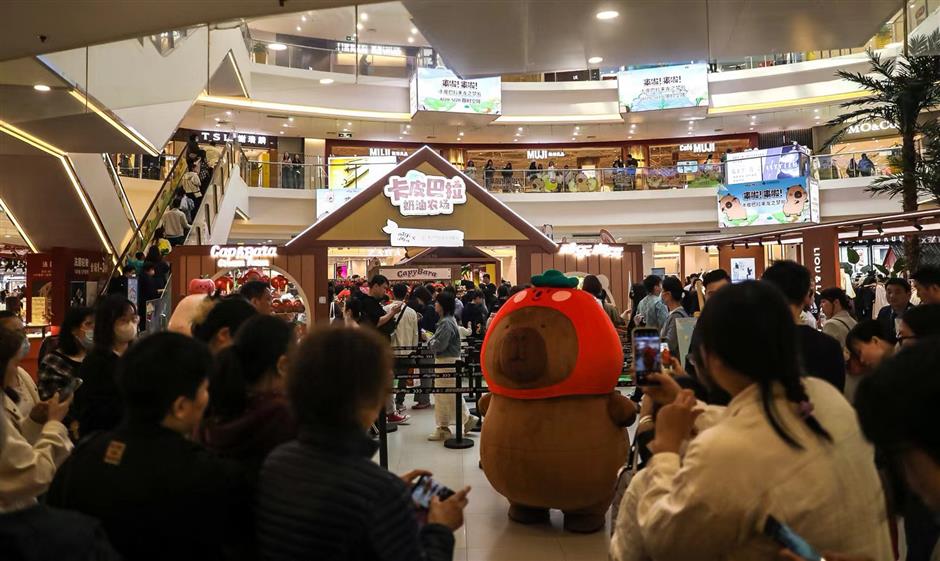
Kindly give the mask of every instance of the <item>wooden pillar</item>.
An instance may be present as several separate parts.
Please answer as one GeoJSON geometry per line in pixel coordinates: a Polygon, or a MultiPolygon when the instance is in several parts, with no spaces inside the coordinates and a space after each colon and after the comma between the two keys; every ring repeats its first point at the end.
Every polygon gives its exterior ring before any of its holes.
{"type": "Polygon", "coordinates": [[[309,292],[313,301],[310,304],[313,311],[312,323],[329,321],[328,284],[329,279],[328,252],[328,247],[324,246],[316,246],[311,252],[314,258],[314,272],[315,278],[313,291],[309,292]]]}
{"type": "Polygon", "coordinates": [[[803,232],[802,257],[803,265],[809,270],[817,292],[827,288],[840,287],[840,266],[839,257],[838,234],[836,227],[811,228],[803,232]]]}
{"type": "Polygon", "coordinates": [[[531,246],[516,246],[516,284],[523,285],[529,283],[532,275],[532,263],[531,259],[532,255],[536,249],[531,246]]]}

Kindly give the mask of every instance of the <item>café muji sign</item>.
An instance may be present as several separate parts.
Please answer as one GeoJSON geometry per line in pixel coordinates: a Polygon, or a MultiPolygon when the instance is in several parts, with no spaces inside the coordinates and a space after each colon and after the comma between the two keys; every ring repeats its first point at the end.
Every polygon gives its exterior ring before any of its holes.
{"type": "Polygon", "coordinates": [[[392,205],[399,208],[399,212],[404,216],[431,216],[445,214],[452,214],[455,205],[467,203],[466,185],[460,177],[448,178],[440,176],[429,176],[417,170],[411,170],[404,177],[392,176],[384,187],[384,193],[389,199],[392,205]]]}

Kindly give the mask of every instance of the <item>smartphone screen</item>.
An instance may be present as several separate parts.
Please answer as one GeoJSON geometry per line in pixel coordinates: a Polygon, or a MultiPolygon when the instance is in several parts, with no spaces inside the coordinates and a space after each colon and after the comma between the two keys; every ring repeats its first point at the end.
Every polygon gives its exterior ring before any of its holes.
{"type": "Polygon", "coordinates": [[[454,494],[452,490],[445,486],[437,482],[432,477],[422,474],[414,485],[412,492],[412,497],[414,502],[418,507],[426,510],[429,508],[431,501],[434,496],[438,496],[442,502],[454,494]]]}
{"type": "Polygon", "coordinates": [[[651,385],[646,376],[653,373],[657,373],[662,370],[661,355],[661,338],[658,330],[647,328],[636,328],[633,334],[633,344],[634,364],[637,378],[636,382],[638,386],[651,385]]]}
{"type": "Polygon", "coordinates": [[[800,557],[809,561],[823,561],[822,557],[813,547],[786,525],[778,521],[772,516],[768,516],[765,524],[764,533],[789,550],[800,557]]]}
{"type": "Polygon", "coordinates": [[[82,379],[77,377],[73,377],[59,392],[59,401],[65,401],[82,385],[83,381],[82,379]]]}

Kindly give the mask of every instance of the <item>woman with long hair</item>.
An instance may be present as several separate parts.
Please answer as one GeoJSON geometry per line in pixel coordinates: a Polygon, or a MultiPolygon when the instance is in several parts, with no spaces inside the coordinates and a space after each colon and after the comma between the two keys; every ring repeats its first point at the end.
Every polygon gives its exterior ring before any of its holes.
{"type": "Polygon", "coordinates": [[[97,431],[111,430],[119,424],[123,416],[123,405],[116,380],[117,362],[137,336],[139,319],[136,306],[121,295],[111,295],[100,301],[96,310],[94,330],[94,346],[82,362],[77,374],[83,380],[83,384],[76,392],[73,410],[78,437],[83,437],[97,431]]]}
{"type": "Polygon", "coordinates": [[[296,427],[284,393],[284,380],[289,364],[289,356],[296,343],[292,325],[277,316],[257,315],[246,321],[238,330],[232,345],[219,353],[216,366],[209,378],[211,393],[206,415],[198,434],[199,440],[208,448],[223,456],[246,462],[253,470],[257,470],[269,452],[278,445],[296,437],[296,427]]]}
{"type": "Polygon", "coordinates": [[[94,325],[95,313],[92,308],[84,307],[77,307],[68,309],[60,327],[56,348],[44,356],[39,367],[38,376],[38,385],[39,395],[44,398],[48,398],[66,386],[75,376],[86,356],[93,346],[94,325]]]}
{"type": "MultiPolygon", "coordinates": [[[[668,374],[651,375],[661,385],[643,389],[663,406],[655,420],[654,455],[646,468],[632,481],[626,495],[636,497],[632,513],[621,510],[611,550],[614,559],[772,559],[781,547],[763,533],[771,518],[790,527],[817,550],[882,559],[892,558],[884,495],[874,463],[874,450],[861,434],[855,412],[837,389],[822,379],[802,377],[796,329],[791,312],[781,293],[767,282],[746,282],[723,289],[712,297],[698,320],[701,336],[699,369],[706,372],[705,378],[733,396],[727,407],[708,406],[703,415],[690,390],[682,390],[668,374]]],[[[673,360],[673,370],[681,370],[677,360],[673,360]]]]}

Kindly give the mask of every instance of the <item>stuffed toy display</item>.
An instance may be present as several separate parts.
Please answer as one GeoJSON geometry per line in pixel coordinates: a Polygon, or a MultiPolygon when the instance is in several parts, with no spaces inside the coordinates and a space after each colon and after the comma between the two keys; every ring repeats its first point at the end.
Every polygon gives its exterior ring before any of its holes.
{"type": "Polygon", "coordinates": [[[486,416],[481,437],[481,465],[493,488],[510,500],[509,518],[520,523],[547,523],[550,509],[563,510],[565,530],[588,533],[602,530],[613,493],[618,470],[626,461],[629,444],[627,430],[636,416],[635,404],[615,390],[622,369],[623,357],[621,342],[612,324],[595,297],[577,288],[578,280],[553,269],[532,278],[532,286],[512,296],[499,310],[483,342],[481,361],[490,393],[480,398],[479,409],[486,416]]]}

